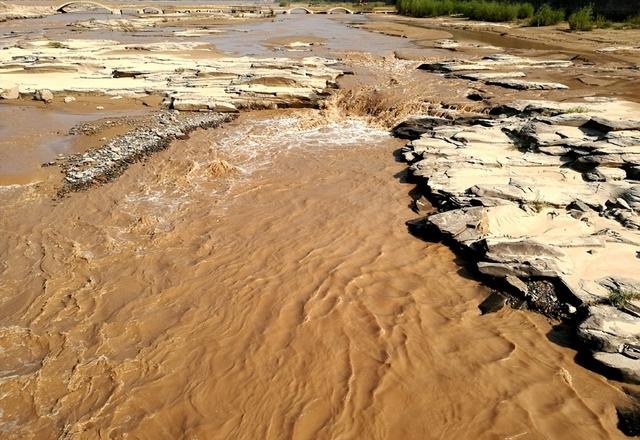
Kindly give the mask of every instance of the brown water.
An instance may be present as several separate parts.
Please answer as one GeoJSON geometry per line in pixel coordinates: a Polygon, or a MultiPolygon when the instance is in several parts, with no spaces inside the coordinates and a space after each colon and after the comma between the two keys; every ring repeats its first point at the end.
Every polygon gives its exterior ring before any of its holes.
{"type": "Polygon", "coordinates": [[[573,363],[574,352],[547,340],[550,325],[541,316],[510,310],[479,317],[477,306],[488,290],[468,277],[445,246],[426,243],[408,234],[404,222],[414,216],[407,207],[409,186],[397,178],[404,166],[395,162],[392,153],[401,143],[361,123],[346,120],[301,129],[313,114],[299,112],[287,117],[246,115],[223,129],[198,133],[130,169],[116,182],[53,203],[43,186],[11,187],[0,192],[3,205],[0,296],[2,300],[0,414],[3,439],[99,438],[314,439],[619,438],[613,403],[623,401],[619,389],[573,363]],[[210,166],[223,158],[243,169],[228,176],[212,176],[210,166]]]}
{"type": "MultiPolygon", "coordinates": [[[[31,145],[16,125],[2,124],[3,135],[26,143],[18,155],[15,141],[0,144],[9,163],[2,168],[7,180],[25,185],[0,185],[0,439],[510,439],[620,439],[614,405],[625,401],[619,386],[575,364],[575,352],[549,340],[553,326],[539,315],[507,309],[480,317],[477,306],[489,291],[469,276],[449,249],[410,236],[404,223],[415,216],[407,207],[412,186],[402,182],[404,166],[394,161],[393,151],[403,145],[383,131],[340,115],[363,102],[342,102],[328,120],[316,111],[247,114],[222,129],[198,132],[131,168],[115,182],[53,201],[60,176],[55,168],[38,169],[38,160],[72,148],[51,134],[54,126],[66,127],[71,116],[53,116],[39,124],[31,145]],[[236,166],[238,171],[220,176],[221,159],[236,166]]],[[[323,35],[318,28],[306,34],[323,35]]]]}

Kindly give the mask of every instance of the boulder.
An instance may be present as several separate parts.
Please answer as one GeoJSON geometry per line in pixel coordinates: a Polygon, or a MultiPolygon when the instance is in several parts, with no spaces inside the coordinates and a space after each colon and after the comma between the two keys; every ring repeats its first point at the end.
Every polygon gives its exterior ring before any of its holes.
{"type": "Polygon", "coordinates": [[[46,102],[44,103],[49,103],[53,101],[53,94],[50,90],[46,89],[39,89],[35,91],[34,96],[34,100],[41,101],[46,102]]]}
{"type": "Polygon", "coordinates": [[[0,99],[10,100],[14,100],[20,98],[19,90],[19,86],[16,84],[0,84],[0,99]]]}

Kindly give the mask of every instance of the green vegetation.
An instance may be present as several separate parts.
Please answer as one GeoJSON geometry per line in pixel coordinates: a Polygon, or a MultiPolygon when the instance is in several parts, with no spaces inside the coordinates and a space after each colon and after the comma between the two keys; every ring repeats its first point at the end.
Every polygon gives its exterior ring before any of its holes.
{"type": "Polygon", "coordinates": [[[528,26],[544,26],[553,25],[563,21],[567,15],[570,29],[574,31],[584,31],[596,28],[612,28],[621,29],[631,27],[635,28],[640,27],[640,14],[634,9],[621,0],[614,1],[611,8],[603,6],[602,2],[594,1],[594,5],[588,4],[588,0],[530,0],[526,2],[519,0],[396,0],[396,8],[400,14],[415,17],[432,17],[452,15],[459,15],[475,20],[494,22],[501,22],[527,19],[528,26]],[[617,20],[616,24],[610,20],[617,20]]]}
{"type": "Polygon", "coordinates": [[[548,26],[556,24],[564,20],[565,16],[564,10],[558,9],[553,9],[549,4],[544,4],[534,14],[529,22],[529,26],[548,26]]]}
{"type": "Polygon", "coordinates": [[[627,18],[624,22],[624,24],[629,26],[632,27],[640,27],[640,14],[638,15],[632,16],[627,18]]]}
{"type": "Polygon", "coordinates": [[[572,31],[589,31],[594,28],[593,13],[593,7],[589,5],[571,14],[568,19],[569,26],[572,31]]]}
{"type": "Polygon", "coordinates": [[[473,20],[477,20],[493,22],[502,22],[533,17],[534,7],[529,3],[511,3],[503,1],[467,0],[398,0],[396,5],[400,14],[416,17],[431,17],[447,15],[460,14],[473,20]]]}
{"type": "Polygon", "coordinates": [[[611,305],[619,309],[625,307],[629,301],[633,300],[640,299],[640,293],[636,292],[616,290],[609,293],[608,299],[611,305]]]}

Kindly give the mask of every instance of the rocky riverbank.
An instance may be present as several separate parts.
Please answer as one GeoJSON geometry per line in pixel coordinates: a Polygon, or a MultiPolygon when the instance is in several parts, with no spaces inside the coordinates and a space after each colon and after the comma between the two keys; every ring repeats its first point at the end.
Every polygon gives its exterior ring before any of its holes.
{"type": "Polygon", "coordinates": [[[50,102],[64,99],[71,95],[85,93],[142,98],[151,95],[164,97],[164,106],[171,109],[192,111],[207,110],[223,112],[236,112],[242,109],[256,109],[286,107],[309,107],[325,96],[325,88],[334,86],[336,80],[342,73],[335,60],[313,57],[297,59],[283,58],[235,57],[222,56],[209,44],[194,42],[173,42],[142,44],[123,44],[113,41],[100,40],[30,41],[17,40],[4,46],[0,54],[0,95],[3,99],[34,98],[50,102]]]}
{"type": "Polygon", "coordinates": [[[438,210],[411,224],[427,234],[437,234],[471,255],[480,274],[498,281],[517,297],[549,315],[576,322],[578,335],[599,362],[619,371],[625,380],[640,383],[640,261],[638,255],[640,241],[640,121],[637,117],[640,105],[630,102],[602,99],[574,102],[525,101],[494,107],[488,116],[455,119],[419,118],[397,126],[395,133],[411,140],[401,154],[410,165],[409,173],[438,210]],[[542,299],[536,291],[542,279],[553,288],[553,295],[542,299]]]}
{"type": "MultiPolygon", "coordinates": [[[[200,128],[214,128],[235,118],[235,114],[210,112],[204,113],[193,113],[181,114],[177,111],[167,111],[154,116],[149,122],[130,131],[123,135],[115,137],[100,147],[68,158],[62,157],[57,161],[45,165],[59,165],[65,174],[64,183],[58,194],[63,195],[71,191],[86,189],[92,185],[107,182],[119,176],[129,165],[142,159],[149,154],[166,148],[173,140],[186,137],[191,131],[200,128]]],[[[76,127],[72,132],[82,132],[84,127],[76,127]]]]}

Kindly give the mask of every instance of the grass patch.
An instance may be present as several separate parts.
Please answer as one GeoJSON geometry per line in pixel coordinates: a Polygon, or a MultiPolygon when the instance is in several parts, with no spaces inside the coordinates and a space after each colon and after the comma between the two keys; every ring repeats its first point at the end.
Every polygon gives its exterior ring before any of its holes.
{"type": "Polygon", "coordinates": [[[585,107],[578,106],[576,107],[572,107],[563,112],[565,114],[583,113],[587,113],[589,110],[589,109],[585,107]]]}
{"type": "Polygon", "coordinates": [[[616,308],[620,309],[626,306],[628,302],[633,300],[640,299],[640,292],[627,291],[623,290],[616,290],[610,292],[608,298],[610,304],[616,308]]]}

